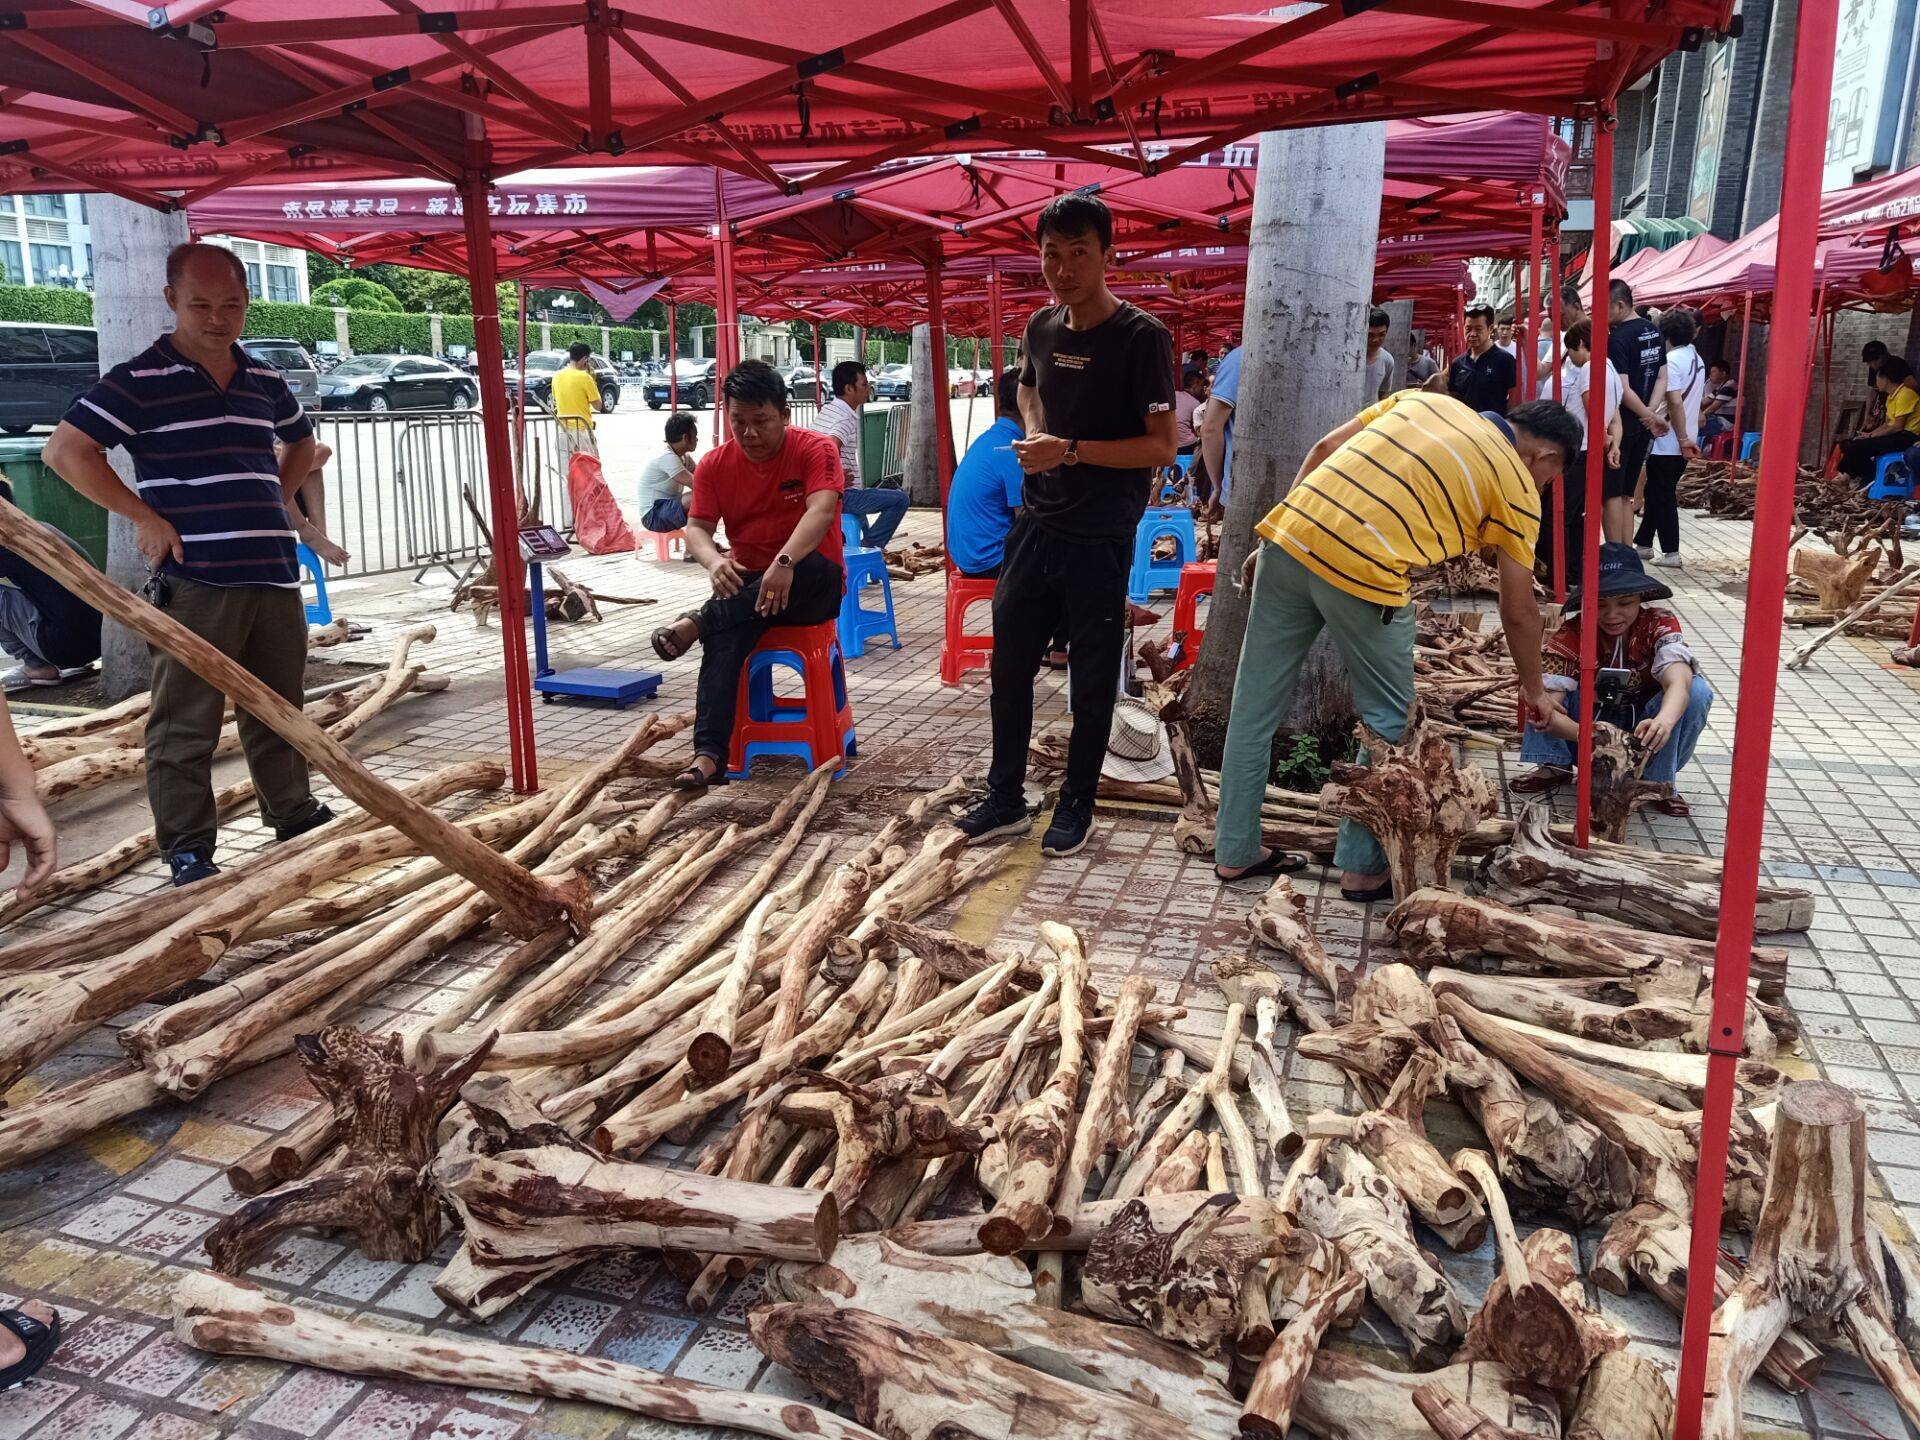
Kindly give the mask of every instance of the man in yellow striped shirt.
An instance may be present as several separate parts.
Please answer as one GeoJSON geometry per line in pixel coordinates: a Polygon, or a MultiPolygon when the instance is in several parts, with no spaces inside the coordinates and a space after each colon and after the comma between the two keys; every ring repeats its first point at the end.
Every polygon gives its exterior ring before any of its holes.
{"type": "MultiPolygon", "coordinates": [[[[1555,706],[1541,683],[1539,614],[1533,598],[1533,563],[1545,487],[1557,480],[1580,446],[1581,430],[1572,414],[1554,401],[1529,401],[1506,414],[1476,412],[1449,396],[1410,390],[1389,396],[1321,439],[1309,452],[1285,497],[1256,527],[1260,540],[1241,573],[1251,598],[1223,757],[1215,851],[1217,876],[1224,881],[1296,870],[1303,863],[1261,846],[1260,813],[1275,731],[1288,714],[1302,661],[1322,629],[1328,631],[1343,660],[1362,720],[1387,741],[1401,739],[1414,697],[1414,607],[1409,602],[1408,572],[1486,549],[1497,551],[1501,615],[1523,695],[1542,722],[1555,706]]],[[[1342,827],[1334,859],[1346,898],[1363,902],[1390,896],[1384,853],[1370,831],[1350,821],[1342,827]]]]}

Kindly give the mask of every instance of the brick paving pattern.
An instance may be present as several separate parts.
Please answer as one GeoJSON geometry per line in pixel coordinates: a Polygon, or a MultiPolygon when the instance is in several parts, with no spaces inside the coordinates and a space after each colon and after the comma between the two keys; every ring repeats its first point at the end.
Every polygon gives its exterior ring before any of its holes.
{"type": "MultiPolygon", "coordinates": [[[[220,1169],[314,1103],[292,1061],[278,1061],[216,1086],[193,1108],[163,1107],[0,1179],[0,1298],[41,1297],[60,1308],[69,1336],[41,1382],[0,1398],[0,1440],[287,1440],[589,1440],[718,1434],[586,1405],[350,1377],[187,1350],[168,1337],[171,1276],[204,1262],[199,1237],[239,1203],[220,1169]]],[[[1815,890],[1820,911],[1809,935],[1773,938],[1794,950],[1789,994],[1808,1035],[1797,1073],[1822,1073],[1869,1098],[1879,1182],[1910,1225],[1920,1221],[1920,882],[1913,860],[1920,777],[1913,760],[1916,676],[1884,667],[1884,646],[1839,641],[1806,672],[1781,672],[1766,854],[1767,873],[1815,890]]],[[[1243,949],[1250,894],[1220,891],[1206,865],[1174,849],[1166,816],[1107,812],[1085,852],[1043,863],[1035,830],[989,881],[943,916],[970,938],[1024,947],[1047,917],[1080,929],[1103,989],[1136,972],[1189,1010],[1183,1029],[1216,1036],[1225,1006],[1207,974],[1213,958],[1243,949]]],[[[706,1316],[687,1312],[682,1287],[645,1252],[599,1261],[541,1287],[481,1330],[493,1338],[567,1347],[696,1379],[793,1395],[801,1387],[757,1355],[743,1329],[756,1281],[742,1281],[706,1316]]],[[[893,586],[904,649],[875,645],[848,667],[861,757],[834,797],[846,828],[871,828],[897,791],[983,770],[987,746],[985,674],[943,688],[936,672],[943,592],[933,577],[893,586]]],[[[388,633],[431,612],[442,638],[421,654],[456,681],[447,696],[405,704],[369,731],[360,751],[383,776],[404,782],[459,758],[504,751],[497,630],[443,612],[449,580],[438,572],[416,586],[398,578],[337,584],[335,609],[374,627],[344,658],[379,659],[388,633]]],[[[1664,573],[1719,701],[1686,781],[1692,818],[1636,817],[1630,839],[1697,854],[1718,849],[1729,781],[1748,527],[1686,515],[1686,570],[1664,573]]],[[[327,1237],[286,1237],[250,1274],[320,1309],[407,1333],[473,1333],[429,1288],[445,1256],[420,1266],[370,1261],[327,1237]]],[[[696,566],[628,556],[567,561],[570,574],[618,593],[658,595],[657,606],[611,608],[605,625],[554,628],[555,662],[657,668],[646,635],[705,591],[696,566]]],[[[1892,1403],[1851,1356],[1834,1354],[1816,1393],[1790,1398],[1758,1380],[1749,1389],[1751,1434],[1847,1439],[1912,1435],[1892,1403]]],[[[543,777],[554,780],[624,736],[639,712],[535,706],[543,777]]],[[[474,980],[492,952],[472,944],[386,992],[357,1018],[368,1025],[435,1009],[474,980]]],[[[1302,880],[1319,932],[1342,961],[1373,959],[1385,906],[1362,912],[1310,874],[1302,880]]],[[[1593,1296],[1662,1365],[1675,1364],[1678,1322],[1648,1295],[1593,1296]]],[[[1286,1085],[1295,1111],[1351,1104],[1336,1070],[1290,1057],[1286,1085]]],[[[14,1097],[103,1068],[119,1051],[101,1030],[25,1081],[14,1097]]],[[[1491,1243],[1444,1263],[1476,1300],[1493,1273],[1491,1243]]],[[[160,885],[150,864],[69,908],[87,911],[160,885]]],[[[690,705],[692,664],[671,665],[657,707],[690,705]]],[[[1063,682],[1043,676],[1041,724],[1065,719],[1063,682]]],[[[768,795],[793,776],[779,771],[711,803],[768,795]]],[[[226,830],[227,854],[263,843],[256,820],[226,830]]],[[[1363,1320],[1348,1339],[1392,1346],[1392,1330],[1363,1320]]],[[[937,524],[915,513],[903,534],[932,540],[937,524]]],[[[1518,750],[1476,755],[1511,775],[1518,750]]],[[[641,954],[672,940],[677,925],[642,943],[641,954]]],[[[130,797],[128,831],[145,816],[130,797]]]]}

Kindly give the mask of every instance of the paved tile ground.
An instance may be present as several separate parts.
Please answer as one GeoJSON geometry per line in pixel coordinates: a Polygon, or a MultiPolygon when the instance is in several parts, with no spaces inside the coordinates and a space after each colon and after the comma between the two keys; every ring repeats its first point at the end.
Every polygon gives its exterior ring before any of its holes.
{"type": "MultiPolygon", "coordinates": [[[[0,1440],[198,1440],[202,1437],[497,1440],[704,1434],[595,1407],[343,1377],[186,1351],[166,1335],[172,1276],[201,1262],[200,1236],[238,1203],[220,1167],[297,1118],[313,1103],[294,1067],[283,1060],[213,1088],[196,1106],[158,1109],[0,1180],[0,1293],[44,1298],[61,1307],[70,1335],[44,1381],[0,1399],[0,1440]]],[[[1913,863],[1920,792],[1911,739],[1920,702],[1912,674],[1883,667],[1881,646],[1839,642],[1807,672],[1781,674],[1766,848],[1767,872],[1817,891],[1820,914],[1810,935],[1784,939],[1794,953],[1790,996],[1808,1031],[1806,1066],[1871,1097],[1874,1153],[1895,1224],[1920,1220],[1920,876],[1913,863]]],[[[1043,864],[1034,837],[947,917],[969,937],[1026,945],[1043,917],[1068,921],[1084,933],[1102,986],[1141,972],[1190,1011],[1185,1028],[1216,1034],[1224,1006],[1207,975],[1210,960],[1243,947],[1249,894],[1222,894],[1200,863],[1174,850],[1165,816],[1112,813],[1086,852],[1043,864]]],[[[578,1349],[692,1378],[793,1393],[795,1381],[759,1360],[742,1328],[751,1279],[699,1317],[649,1255],[637,1254],[595,1264],[541,1288],[484,1329],[491,1336],[578,1349]]],[[[935,672],[942,599],[937,578],[894,586],[904,649],[873,648],[849,667],[862,758],[835,796],[841,830],[870,830],[904,788],[982,770],[987,744],[984,677],[942,688],[935,672]]],[[[1636,818],[1634,839],[1678,851],[1715,851],[1724,829],[1740,651],[1747,527],[1687,516],[1688,568],[1672,576],[1688,630],[1721,697],[1687,782],[1692,819],[1636,818]]],[[[505,746],[496,632],[461,616],[443,620],[432,663],[455,677],[448,694],[407,705],[367,732],[363,753],[394,780],[505,746]]],[[[314,1305],[400,1331],[466,1333],[428,1288],[439,1267],[368,1262],[332,1239],[304,1236],[283,1241],[253,1273],[314,1305]]],[[[658,594],[658,606],[613,611],[605,625],[557,630],[556,662],[651,666],[646,633],[700,595],[704,578],[690,565],[615,557],[569,564],[576,577],[621,593],[658,594]]],[[[1792,1399],[1760,1383],[1752,1391],[1752,1434],[1848,1439],[1912,1433],[1855,1360],[1836,1355],[1815,1394],[1792,1399]]],[[[334,604],[375,631],[350,657],[375,659],[395,625],[444,609],[446,578],[414,586],[395,580],[341,583],[334,604]]],[[[549,779],[600,753],[632,724],[632,714],[536,706],[542,773],[549,779]]],[[[394,986],[361,1016],[368,1023],[435,1009],[475,977],[492,952],[473,945],[394,986]]],[[[1316,925],[1342,958],[1373,958],[1383,906],[1365,914],[1308,879],[1316,925]]],[[[1596,1298],[1662,1364],[1675,1359],[1676,1321],[1644,1295],[1596,1298]]],[[[88,1037],[14,1091],[14,1097],[103,1068],[118,1052],[106,1030],[88,1037]]],[[[1306,1110],[1345,1102],[1337,1072],[1296,1059],[1289,1060],[1289,1100],[1306,1110]]],[[[87,911],[158,886],[150,865],[72,907],[87,911]]],[[[1491,1248],[1446,1262],[1476,1296],[1492,1273],[1491,1248]]],[[[672,666],[659,704],[690,704],[692,669],[672,666]]],[[[764,798],[781,779],[722,792],[713,806],[764,798]]],[[[1065,718],[1060,682],[1044,679],[1043,723],[1065,718]]],[[[257,824],[233,825],[222,843],[241,849],[261,842],[257,824]]],[[[144,813],[128,793],[120,834],[138,827],[144,813]]],[[[1517,764],[1512,748],[1493,761],[1506,774],[1517,764]]],[[[1355,1340],[1388,1338],[1364,1322],[1355,1340]]],[[[918,516],[907,533],[932,536],[918,516]]]]}

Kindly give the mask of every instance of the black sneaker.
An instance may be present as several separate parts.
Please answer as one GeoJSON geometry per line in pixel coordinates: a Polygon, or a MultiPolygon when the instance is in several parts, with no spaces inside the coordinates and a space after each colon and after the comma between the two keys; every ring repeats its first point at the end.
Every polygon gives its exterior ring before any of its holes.
{"type": "Polygon", "coordinates": [[[1041,849],[1044,856],[1061,857],[1073,854],[1084,846],[1089,836],[1092,819],[1092,805],[1064,800],[1057,804],[1053,817],[1043,836],[1041,849]]]}
{"type": "Polygon", "coordinates": [[[1031,820],[1022,798],[1006,799],[990,795],[975,804],[953,824],[968,838],[969,844],[977,844],[995,837],[1025,834],[1031,829],[1031,820]]]}
{"type": "Polygon", "coordinates": [[[192,848],[172,852],[167,857],[173,886],[182,887],[216,875],[221,872],[212,862],[210,850],[192,848]]]}
{"type": "Polygon", "coordinates": [[[283,842],[290,840],[330,822],[335,818],[333,812],[323,804],[313,801],[307,810],[302,812],[298,817],[275,827],[276,841],[283,842]]]}

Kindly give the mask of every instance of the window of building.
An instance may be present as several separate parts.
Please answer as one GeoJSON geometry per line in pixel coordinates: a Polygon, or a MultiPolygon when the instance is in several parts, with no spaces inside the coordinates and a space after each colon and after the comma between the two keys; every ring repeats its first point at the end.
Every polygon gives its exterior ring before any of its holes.
{"type": "Polygon", "coordinates": [[[10,194],[2,194],[0,198],[0,217],[11,217],[17,213],[17,205],[14,197],[10,194]]]}
{"type": "Polygon", "coordinates": [[[258,263],[249,261],[244,266],[247,276],[247,283],[250,297],[256,299],[263,298],[264,294],[261,268],[258,263]]]}
{"type": "Polygon", "coordinates": [[[279,264],[270,264],[266,266],[267,282],[267,299],[278,302],[297,303],[299,299],[297,272],[290,266],[279,264]]]}
{"type": "Polygon", "coordinates": [[[92,290],[94,274],[93,246],[89,243],[84,246],[85,260],[85,273],[84,282],[87,288],[92,290]]]}
{"type": "Polygon", "coordinates": [[[33,194],[24,197],[26,214],[49,219],[64,220],[68,218],[68,209],[65,196],[61,195],[33,194]]]}
{"type": "Polygon", "coordinates": [[[26,279],[23,263],[21,247],[17,241],[9,240],[0,240],[0,282],[15,284],[24,284],[26,279]]]}
{"type": "MultiPolygon", "coordinates": [[[[31,244],[30,256],[35,283],[71,286],[79,278],[73,274],[73,251],[69,245],[31,244]]],[[[46,197],[28,197],[33,199],[46,197]]]]}

